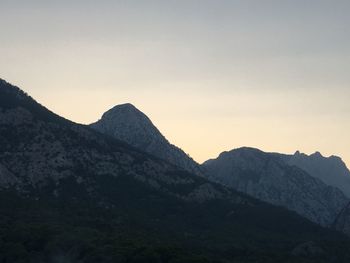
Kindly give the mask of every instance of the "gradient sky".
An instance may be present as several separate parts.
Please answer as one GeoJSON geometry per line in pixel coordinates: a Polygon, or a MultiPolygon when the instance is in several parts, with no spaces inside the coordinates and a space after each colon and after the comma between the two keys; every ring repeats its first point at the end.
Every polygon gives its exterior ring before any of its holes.
{"type": "Polygon", "coordinates": [[[292,153],[296,150],[308,153],[320,151],[325,155],[339,155],[350,165],[350,1],[332,0],[270,0],[242,1],[206,0],[112,1],[64,0],[56,1],[0,0],[0,77],[19,86],[44,105],[63,116],[80,123],[91,123],[98,119],[104,111],[117,104],[131,102],[150,117],[154,123],[171,142],[182,148],[199,162],[215,157],[222,151],[243,146],[257,147],[263,150],[292,153]]]}

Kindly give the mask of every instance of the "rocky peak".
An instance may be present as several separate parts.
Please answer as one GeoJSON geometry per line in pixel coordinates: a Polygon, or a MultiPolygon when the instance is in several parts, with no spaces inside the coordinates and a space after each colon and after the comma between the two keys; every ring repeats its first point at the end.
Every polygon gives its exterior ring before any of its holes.
{"type": "Polygon", "coordinates": [[[323,155],[318,151],[316,151],[316,152],[310,155],[310,157],[319,158],[323,158],[323,155]]]}
{"type": "Polygon", "coordinates": [[[133,105],[129,103],[125,103],[114,107],[106,112],[99,121],[90,125],[93,129],[125,142],[141,150],[163,159],[188,171],[196,174],[200,174],[199,165],[184,152],[179,148],[171,144],[161,133],[147,116],[133,105]]]}
{"type": "Polygon", "coordinates": [[[123,104],[117,105],[103,114],[102,119],[107,118],[114,118],[121,114],[121,113],[130,115],[129,117],[137,116],[141,118],[148,119],[146,115],[144,114],[133,105],[134,104],[128,103],[123,104]]]}

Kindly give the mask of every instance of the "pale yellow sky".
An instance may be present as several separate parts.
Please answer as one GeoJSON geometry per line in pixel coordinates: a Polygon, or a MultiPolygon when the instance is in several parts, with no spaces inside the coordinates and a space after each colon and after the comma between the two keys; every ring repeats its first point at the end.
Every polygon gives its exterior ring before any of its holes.
{"type": "Polygon", "coordinates": [[[20,85],[40,102],[61,115],[77,122],[89,124],[100,118],[103,112],[117,104],[128,102],[132,103],[151,118],[153,122],[169,140],[190,154],[194,159],[200,163],[210,158],[216,157],[220,152],[243,146],[257,147],[265,151],[270,151],[286,153],[294,153],[297,149],[308,154],[319,151],[326,156],[333,155],[341,156],[346,163],[350,163],[349,153],[350,145],[348,134],[350,123],[346,121],[348,108],[346,91],[333,95],[332,91],[306,92],[302,90],[292,91],[285,90],[277,92],[273,90],[247,90],[239,88],[222,92],[198,88],[195,83],[181,83],[182,87],[187,87],[184,92],[179,92],[176,88],[180,83],[172,84],[163,84],[169,89],[154,88],[148,87],[140,91],[126,89],[103,87],[99,88],[89,87],[88,81],[83,81],[82,85],[61,83],[57,85],[68,85],[67,89],[59,91],[59,86],[44,90],[36,88],[40,84],[28,85],[24,81],[20,85]],[[84,87],[78,90],[75,85],[84,87]]]}
{"type": "Polygon", "coordinates": [[[199,162],[215,157],[222,151],[243,146],[257,147],[265,151],[293,153],[297,150],[307,153],[319,151],[326,155],[339,155],[350,167],[350,105],[348,101],[350,97],[350,27],[350,1],[311,0],[306,2],[301,0],[233,1],[185,0],[181,1],[80,1],[9,1],[5,0],[1,2],[0,33],[0,77],[19,86],[48,108],[76,122],[87,123],[96,121],[102,113],[117,104],[131,102],[149,116],[154,123],[169,140],[183,149],[199,162]]]}

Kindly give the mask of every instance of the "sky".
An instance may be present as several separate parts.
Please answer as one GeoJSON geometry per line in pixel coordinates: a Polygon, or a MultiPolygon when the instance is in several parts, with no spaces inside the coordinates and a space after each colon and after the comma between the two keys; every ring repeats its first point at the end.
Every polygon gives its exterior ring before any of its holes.
{"type": "Polygon", "coordinates": [[[86,0],[34,1],[0,0],[0,77],[20,87],[42,104],[59,114],[76,122],[88,124],[98,120],[105,111],[115,105],[128,102],[133,104],[145,113],[168,139],[188,153],[199,163],[217,156],[220,152],[243,146],[257,147],[265,151],[294,153],[297,149],[308,154],[319,151],[325,156],[338,155],[350,166],[350,30],[350,1],[334,0],[184,0],[96,1],[86,0]]]}

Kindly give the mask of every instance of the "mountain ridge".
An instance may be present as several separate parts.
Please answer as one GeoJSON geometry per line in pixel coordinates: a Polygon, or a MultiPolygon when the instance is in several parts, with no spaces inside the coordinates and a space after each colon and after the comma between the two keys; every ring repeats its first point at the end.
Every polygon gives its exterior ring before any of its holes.
{"type": "Polygon", "coordinates": [[[286,163],[283,156],[275,153],[266,153],[258,149],[246,147],[242,147],[234,150],[223,152],[215,159],[203,163],[203,167],[207,171],[206,175],[209,179],[267,202],[289,208],[294,211],[321,225],[328,226],[332,225],[336,217],[347,204],[349,200],[341,191],[336,188],[327,185],[320,180],[310,175],[302,169],[295,166],[291,166],[286,163]]]}
{"type": "Polygon", "coordinates": [[[285,161],[291,165],[295,165],[309,173],[311,175],[321,180],[325,183],[332,186],[336,187],[343,191],[350,198],[350,172],[346,165],[339,156],[332,155],[328,157],[324,157],[320,152],[315,152],[315,153],[308,155],[300,153],[296,153],[293,155],[284,155],[285,161]]]}

